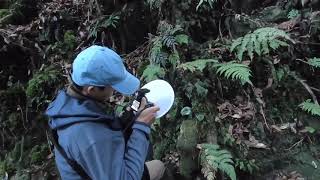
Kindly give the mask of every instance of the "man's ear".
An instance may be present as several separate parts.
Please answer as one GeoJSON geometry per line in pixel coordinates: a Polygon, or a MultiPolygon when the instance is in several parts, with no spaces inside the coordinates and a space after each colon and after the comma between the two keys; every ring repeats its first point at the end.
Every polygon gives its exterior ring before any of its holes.
{"type": "Polygon", "coordinates": [[[93,86],[88,86],[87,91],[88,94],[90,94],[94,93],[95,89],[95,87],[93,86]]]}
{"type": "Polygon", "coordinates": [[[82,89],[82,93],[87,96],[88,95],[92,94],[94,91],[94,86],[86,86],[82,89]]]}

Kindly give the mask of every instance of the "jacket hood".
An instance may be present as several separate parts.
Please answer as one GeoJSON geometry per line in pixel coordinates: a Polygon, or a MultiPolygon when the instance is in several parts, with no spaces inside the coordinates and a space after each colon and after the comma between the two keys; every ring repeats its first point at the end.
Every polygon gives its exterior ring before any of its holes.
{"type": "Polygon", "coordinates": [[[114,117],[105,114],[103,110],[97,103],[90,99],[82,100],[73,97],[67,94],[65,90],[60,90],[57,96],[54,101],[50,103],[46,111],[46,114],[49,118],[49,125],[52,129],[56,129],[64,127],[79,122],[84,122],[92,121],[96,122],[101,121],[101,122],[105,121],[107,123],[114,120],[114,117]]]}

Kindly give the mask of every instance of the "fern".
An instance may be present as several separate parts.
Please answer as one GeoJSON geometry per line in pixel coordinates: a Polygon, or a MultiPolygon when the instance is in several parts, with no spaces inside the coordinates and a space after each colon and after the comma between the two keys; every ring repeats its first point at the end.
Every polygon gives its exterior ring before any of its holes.
{"type": "Polygon", "coordinates": [[[147,2],[149,5],[151,9],[160,9],[162,4],[163,0],[147,0],[147,2]]]}
{"type": "Polygon", "coordinates": [[[207,180],[211,180],[215,179],[215,175],[218,170],[222,171],[222,172],[226,173],[231,180],[236,180],[236,175],[234,167],[234,163],[232,159],[232,155],[227,151],[225,150],[221,150],[219,146],[214,144],[201,144],[197,147],[201,150],[200,153],[200,158],[202,167],[202,172],[207,179],[207,180]]]}
{"type": "Polygon", "coordinates": [[[246,51],[251,60],[253,59],[255,53],[260,56],[264,54],[269,54],[270,50],[270,48],[274,50],[275,50],[282,46],[288,46],[288,45],[285,41],[279,40],[281,39],[288,40],[292,42],[294,42],[284,31],[274,28],[268,27],[264,27],[266,28],[261,28],[256,30],[252,33],[247,34],[243,37],[237,38],[239,39],[234,40],[231,46],[230,51],[233,52],[235,51],[238,58],[241,62],[246,51]]]}
{"type": "Polygon", "coordinates": [[[215,65],[217,68],[218,66],[217,73],[229,79],[235,80],[236,79],[240,80],[242,84],[249,83],[251,86],[252,84],[251,80],[250,82],[251,71],[247,65],[233,62],[228,62],[230,63],[223,63],[215,65]]]}
{"type": "Polygon", "coordinates": [[[317,68],[320,68],[320,58],[311,58],[313,59],[309,59],[308,64],[317,68]]]}
{"type": "Polygon", "coordinates": [[[201,71],[206,67],[207,63],[216,63],[219,61],[212,59],[199,59],[197,60],[185,63],[179,65],[178,68],[185,69],[183,70],[188,70],[192,72],[195,72],[196,70],[201,71]]]}
{"type": "Polygon", "coordinates": [[[311,101],[309,98],[308,100],[307,100],[299,105],[300,108],[307,112],[313,114],[311,115],[316,115],[320,116],[320,105],[312,102],[311,101]]]}
{"type": "Polygon", "coordinates": [[[98,34],[98,33],[101,29],[102,28],[106,29],[111,28],[111,27],[116,28],[116,27],[119,22],[120,17],[119,16],[115,14],[112,14],[108,16],[103,16],[98,19],[92,24],[89,27],[89,33],[88,38],[95,37],[93,38],[97,38],[98,34]]]}
{"type": "Polygon", "coordinates": [[[174,26],[162,20],[159,24],[157,32],[158,35],[153,38],[152,37],[151,43],[152,41],[152,46],[149,52],[149,54],[150,62],[154,64],[161,64],[165,66],[168,59],[171,64],[175,67],[176,65],[179,61],[179,55],[176,49],[176,45],[188,44],[188,36],[182,33],[183,29],[179,26],[174,26]]]}
{"type": "Polygon", "coordinates": [[[299,11],[297,9],[293,9],[288,13],[287,17],[290,19],[293,19],[300,15],[299,11]]]}
{"type": "Polygon", "coordinates": [[[155,65],[151,64],[147,66],[142,75],[142,78],[148,82],[149,82],[156,79],[164,77],[165,73],[165,70],[164,69],[159,66],[161,65],[155,65]]]}
{"type": "Polygon", "coordinates": [[[209,4],[210,8],[213,8],[213,3],[217,2],[217,0],[200,0],[196,8],[196,10],[197,12],[200,6],[203,6],[204,2],[205,3],[209,4]]]}

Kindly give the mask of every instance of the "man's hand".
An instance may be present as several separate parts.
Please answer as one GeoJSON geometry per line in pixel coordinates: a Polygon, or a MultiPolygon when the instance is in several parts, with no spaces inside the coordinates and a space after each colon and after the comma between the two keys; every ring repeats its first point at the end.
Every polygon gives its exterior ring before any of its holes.
{"type": "Polygon", "coordinates": [[[139,116],[138,116],[136,121],[142,122],[147,124],[150,125],[154,122],[156,116],[156,112],[160,110],[161,109],[157,106],[154,106],[144,109],[146,105],[146,99],[144,98],[142,98],[141,104],[139,110],[139,112],[141,112],[139,116]]]}

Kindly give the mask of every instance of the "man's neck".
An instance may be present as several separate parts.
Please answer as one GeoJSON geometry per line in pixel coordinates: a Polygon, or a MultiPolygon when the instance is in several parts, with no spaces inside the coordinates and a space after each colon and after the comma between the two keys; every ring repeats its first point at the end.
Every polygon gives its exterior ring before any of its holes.
{"type": "Polygon", "coordinates": [[[67,89],[66,93],[71,96],[77,99],[82,100],[92,100],[98,104],[99,106],[103,108],[105,106],[104,102],[102,102],[98,100],[96,100],[96,99],[89,96],[87,96],[81,93],[82,92],[75,87],[71,85],[70,84],[67,88],[67,89]]]}

